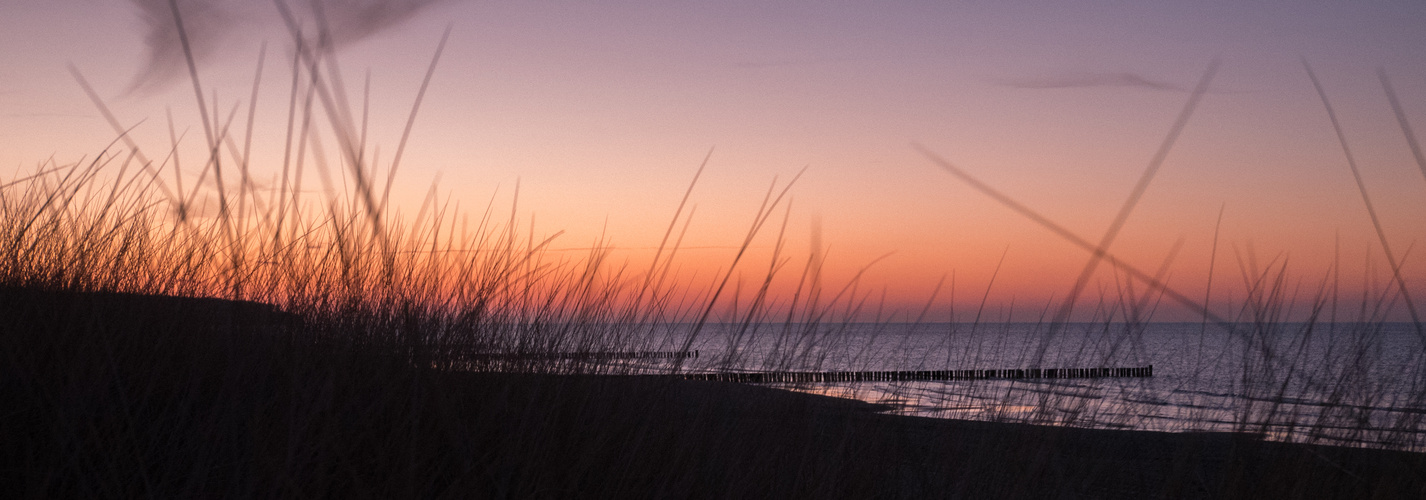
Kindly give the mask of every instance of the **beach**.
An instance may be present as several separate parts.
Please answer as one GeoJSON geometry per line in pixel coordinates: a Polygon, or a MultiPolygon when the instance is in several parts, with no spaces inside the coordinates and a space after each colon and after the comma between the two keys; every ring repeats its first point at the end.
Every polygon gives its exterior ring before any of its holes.
{"type": "Polygon", "coordinates": [[[1426,9],[1396,4],[1192,4],[907,2],[884,4],[537,2],[136,0],[85,5],[23,0],[0,17],[0,158],[12,171],[0,179],[0,490],[15,498],[1093,498],[1426,498],[1426,262],[1411,253],[1426,213],[1426,154],[1420,144],[1426,9]]]}
{"type": "Polygon", "coordinates": [[[269,336],[273,312],[251,303],[230,306],[233,316],[212,313],[224,303],[134,295],[38,294],[8,289],[4,306],[5,402],[2,481],[25,497],[124,496],[196,497],[679,498],[1409,498],[1426,494],[1426,454],[1284,443],[1246,434],[1142,432],[941,419],[888,414],[875,404],[744,384],[683,380],[672,377],[446,372],[411,364],[409,359],[342,345],[295,345],[269,336]]]}

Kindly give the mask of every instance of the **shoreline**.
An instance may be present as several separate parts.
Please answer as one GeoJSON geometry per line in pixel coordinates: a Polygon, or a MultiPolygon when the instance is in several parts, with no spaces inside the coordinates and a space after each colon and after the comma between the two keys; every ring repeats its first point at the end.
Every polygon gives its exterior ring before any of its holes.
{"type": "Polygon", "coordinates": [[[714,468],[736,469],[764,454],[787,456],[785,464],[766,470],[739,470],[740,475],[778,474],[801,465],[837,471],[820,479],[881,492],[894,491],[893,497],[941,496],[948,490],[963,498],[1061,496],[1103,498],[1205,497],[1305,497],[1350,498],[1378,495],[1419,495],[1426,492],[1426,454],[1396,451],[1266,441],[1253,434],[1210,432],[1169,432],[1096,429],[948,419],[887,414],[879,404],[740,384],[611,376],[525,375],[476,374],[469,377],[476,385],[531,393],[524,403],[551,411],[570,404],[605,417],[606,428],[568,421],[550,427],[578,434],[612,432],[625,425],[633,433],[679,434],[674,429],[695,416],[705,437],[674,437],[680,448],[723,450],[726,455],[714,468]],[[631,399],[640,401],[638,414],[631,414],[625,405],[631,399]]]}
{"type": "Polygon", "coordinates": [[[208,300],[134,295],[49,294],[4,288],[0,293],[0,352],[7,361],[0,373],[13,382],[0,389],[0,402],[12,410],[0,417],[0,482],[25,496],[260,496],[742,498],[1121,498],[1406,497],[1426,495],[1426,454],[1263,441],[1252,435],[1088,429],[887,414],[885,405],[756,385],[650,376],[557,375],[463,372],[417,368],[404,359],[350,345],[298,345],[252,333],[252,325],[293,327],[287,314],[234,302],[259,314],[213,315],[208,300]]]}

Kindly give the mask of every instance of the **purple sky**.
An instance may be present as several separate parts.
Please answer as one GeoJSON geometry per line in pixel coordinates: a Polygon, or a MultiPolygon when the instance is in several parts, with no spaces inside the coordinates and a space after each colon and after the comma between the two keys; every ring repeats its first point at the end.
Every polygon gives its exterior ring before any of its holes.
{"type": "MultiPolygon", "coordinates": [[[[340,59],[349,90],[358,93],[368,70],[372,81],[371,137],[389,157],[431,55],[445,27],[453,30],[403,162],[398,199],[415,205],[439,173],[442,190],[474,210],[494,198],[507,205],[518,178],[522,213],[536,216],[538,231],[566,230],[564,247],[586,246],[602,233],[631,250],[655,244],[701,158],[716,149],[695,197],[700,210],[690,231],[691,245],[724,246],[738,242],[769,182],[811,166],[795,190],[788,239],[803,250],[814,217],[823,224],[831,273],[844,277],[889,251],[870,274],[895,299],[915,304],[948,272],[978,298],[1002,252],[1009,248],[994,298],[1032,304],[1063,294],[1087,255],[955,180],[909,147],[918,142],[1091,240],[1098,240],[1211,60],[1221,58],[1221,70],[1114,249],[1144,268],[1155,269],[1179,237],[1185,242],[1171,275],[1187,294],[1201,293],[1219,208],[1225,208],[1218,268],[1227,289],[1242,281],[1232,252],[1289,257],[1302,278],[1322,276],[1339,240],[1344,273],[1359,287],[1369,255],[1380,274],[1382,256],[1339,146],[1300,61],[1310,60],[1332,99],[1398,255],[1426,237],[1426,179],[1411,157],[1375,74],[1385,69],[1418,131],[1426,127],[1426,8],[1417,2],[801,2],[381,2],[328,0],[329,15],[344,35],[340,59]]],[[[68,163],[94,154],[115,136],[65,69],[73,62],[128,126],[141,122],[133,136],[158,151],[168,147],[167,108],[189,147],[198,148],[203,132],[183,65],[175,77],[163,44],[139,4],[167,5],[156,0],[7,0],[0,31],[0,163],[9,172],[23,171],[51,156],[68,163]]],[[[292,41],[265,2],[179,0],[196,25],[204,87],[217,94],[222,111],[247,98],[261,42],[269,43],[254,149],[258,158],[280,158],[292,41]]],[[[1407,256],[1404,272],[1425,297],[1426,267],[1418,249],[1407,256]]],[[[724,267],[726,251],[689,252],[690,266],[724,267]]]]}

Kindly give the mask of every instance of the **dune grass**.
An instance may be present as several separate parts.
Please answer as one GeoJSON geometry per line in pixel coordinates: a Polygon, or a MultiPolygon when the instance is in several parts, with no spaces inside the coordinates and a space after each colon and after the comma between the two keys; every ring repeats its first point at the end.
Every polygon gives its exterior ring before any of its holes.
{"type": "MultiPolygon", "coordinates": [[[[675,271],[699,167],[646,270],[619,263],[602,244],[577,259],[551,253],[548,239],[520,226],[517,209],[458,214],[432,193],[409,219],[390,207],[390,190],[422,98],[417,96],[394,159],[378,164],[318,24],[313,30],[285,11],[295,48],[286,145],[274,188],[258,188],[249,151],[260,69],[244,125],[206,105],[196,66],[189,66],[205,129],[201,175],[184,180],[176,137],[163,154],[145,154],[75,69],[76,77],[116,130],[119,139],[87,161],[42,164],[0,185],[0,443],[0,481],[25,497],[719,497],[1119,497],[1393,497],[1426,493],[1422,416],[1426,416],[1426,371],[1419,343],[1399,373],[1382,374],[1384,313],[1399,304],[1416,311],[1395,255],[1388,258],[1396,285],[1364,298],[1350,322],[1336,318],[1337,279],[1323,279],[1307,300],[1296,298],[1286,263],[1239,264],[1248,299],[1222,318],[1163,282],[1166,268],[1147,273],[1114,258],[1110,245],[1212,76],[1208,73],[1108,233],[1093,244],[925,150],[935,164],[1089,251],[1093,257],[1062,310],[1046,307],[1020,339],[1025,367],[1063,361],[1090,367],[1115,362],[1144,342],[1157,304],[1166,299],[1203,313],[1199,336],[1224,335],[1223,352],[1198,351],[1176,383],[1227,378],[1240,406],[1200,410],[1163,429],[1144,420],[1165,402],[1083,397],[1106,386],[1064,381],[958,384],[959,398],[991,403],[975,422],[887,414],[887,406],[755,387],[658,376],[697,370],[801,370],[873,363],[890,353],[921,352],[901,370],[973,366],[1011,343],[1010,320],[963,323],[854,323],[876,304],[855,280],[834,286],[822,281],[820,249],[794,259],[784,246],[791,182],[771,184],[728,268],[704,285],[692,285],[675,271]],[[620,360],[619,353],[684,351],[716,344],[705,359],[620,360]],[[1122,281],[1091,303],[1087,278],[1102,261],[1122,281]],[[309,169],[344,183],[319,196],[303,195],[309,169]],[[774,249],[768,263],[750,263],[748,248],[767,239],[774,249]],[[1067,322],[1076,300],[1096,308],[1090,323],[1067,322]],[[771,293],[780,278],[797,283],[789,298],[771,293]],[[217,206],[205,212],[197,194],[212,193],[217,206]],[[1231,374],[1211,361],[1231,355],[1231,374]],[[757,265],[751,286],[737,272],[757,265]],[[1307,321],[1285,320],[1305,307],[1307,321]]],[[[892,383],[875,387],[799,385],[801,391],[880,392],[879,398],[925,398],[924,385],[892,383]]]]}

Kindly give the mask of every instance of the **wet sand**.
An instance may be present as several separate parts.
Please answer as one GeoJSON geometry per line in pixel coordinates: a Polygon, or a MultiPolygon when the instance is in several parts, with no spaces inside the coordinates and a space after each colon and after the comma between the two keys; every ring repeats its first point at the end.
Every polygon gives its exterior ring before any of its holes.
{"type": "MultiPolygon", "coordinates": [[[[521,427],[500,432],[528,431],[545,437],[520,441],[550,445],[549,455],[600,456],[661,477],[684,477],[708,490],[682,489],[675,496],[739,497],[743,496],[961,498],[1415,498],[1426,493],[1426,457],[1420,454],[1268,442],[1251,435],[1220,433],[1172,433],[1085,429],[939,419],[882,414],[875,404],[738,384],[613,377],[574,377],[471,375],[451,377],[454,383],[472,386],[471,392],[503,390],[509,402],[538,414],[563,415],[561,409],[578,408],[580,417],[553,417],[537,430],[521,427]],[[620,436],[600,447],[585,436],[620,436]]],[[[629,488],[593,481],[589,490],[638,495],[659,489],[629,488]]],[[[523,465],[555,471],[569,470],[556,463],[523,465]]]]}

